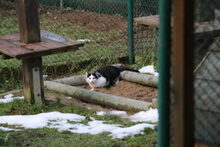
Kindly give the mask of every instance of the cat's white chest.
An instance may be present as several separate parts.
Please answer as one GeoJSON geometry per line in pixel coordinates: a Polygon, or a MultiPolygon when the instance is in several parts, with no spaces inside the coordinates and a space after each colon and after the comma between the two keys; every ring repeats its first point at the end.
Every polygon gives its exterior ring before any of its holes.
{"type": "Polygon", "coordinates": [[[92,83],[94,87],[105,87],[106,86],[106,82],[107,82],[105,78],[103,77],[98,78],[94,83],[92,83]]]}
{"type": "Polygon", "coordinates": [[[87,83],[92,87],[105,87],[106,86],[106,82],[107,82],[106,78],[105,78],[102,76],[96,79],[94,79],[90,77],[86,79],[87,83]]]}

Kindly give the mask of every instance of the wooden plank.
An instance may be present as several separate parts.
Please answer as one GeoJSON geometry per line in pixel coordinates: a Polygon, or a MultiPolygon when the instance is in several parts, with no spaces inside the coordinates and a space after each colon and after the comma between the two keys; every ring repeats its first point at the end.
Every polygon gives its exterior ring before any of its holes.
{"type": "MultiPolygon", "coordinates": [[[[213,21],[208,21],[210,22],[205,22],[195,23],[195,31],[196,35],[202,34],[201,35],[207,36],[208,35],[204,33],[212,33],[212,35],[215,34],[215,37],[219,37],[220,35],[220,23],[217,23],[213,21]]],[[[135,18],[134,20],[136,23],[148,26],[155,27],[159,27],[159,15],[154,15],[152,16],[147,16],[135,18]]]]}
{"type": "Polygon", "coordinates": [[[220,29],[220,23],[217,23],[213,21],[208,21],[210,22],[205,22],[195,23],[195,33],[203,33],[208,32],[219,31],[220,29]]]}
{"type": "Polygon", "coordinates": [[[20,41],[20,37],[19,34],[14,34],[12,35],[0,36],[1,39],[8,40],[16,41],[20,41]]]}
{"type": "Polygon", "coordinates": [[[26,43],[39,42],[41,41],[40,34],[40,29],[38,12],[38,8],[37,1],[35,0],[17,0],[17,11],[19,23],[20,34],[20,38],[21,42],[26,43]]]}
{"type": "Polygon", "coordinates": [[[153,27],[157,27],[158,29],[159,25],[159,15],[154,15],[150,16],[147,16],[135,18],[134,21],[135,22],[138,24],[140,24],[153,27]]]}
{"type": "Polygon", "coordinates": [[[172,105],[173,109],[173,132],[172,134],[174,142],[174,147],[193,147],[194,143],[194,127],[193,122],[194,124],[193,93],[193,38],[194,32],[193,28],[194,4],[194,0],[173,0],[173,42],[172,47],[173,45],[172,52],[172,77],[173,81],[172,88],[172,93],[174,101],[172,105]]]}
{"type": "Polygon", "coordinates": [[[53,54],[62,53],[69,51],[73,51],[84,45],[84,44],[73,40],[67,39],[63,42],[59,42],[47,39],[42,39],[42,42],[31,43],[27,44],[20,42],[19,35],[15,34],[16,35],[5,36],[0,38],[0,52],[9,56],[12,57],[19,59],[25,59],[35,57],[39,57],[53,54]]]}
{"type": "Polygon", "coordinates": [[[53,41],[46,40],[48,41],[38,43],[30,44],[25,45],[27,46],[23,46],[27,49],[34,50],[31,52],[27,52],[26,54],[22,54],[15,56],[20,59],[25,59],[35,57],[45,56],[48,55],[62,53],[69,51],[77,50],[79,47],[83,46],[83,44],[78,42],[77,43],[73,42],[72,44],[68,45],[68,46],[62,43],[58,43],[53,41]],[[52,47],[54,48],[49,48],[52,47]]]}
{"type": "Polygon", "coordinates": [[[27,50],[26,49],[14,44],[9,40],[0,39],[0,52],[7,55],[11,57],[15,57],[15,59],[17,55],[21,54],[25,54],[31,51],[27,50]]]}
{"type": "Polygon", "coordinates": [[[43,83],[42,66],[42,59],[43,58],[40,57],[36,58],[26,59],[22,60],[23,76],[24,86],[23,84],[23,89],[25,100],[26,100],[31,103],[42,103],[40,102],[44,101],[44,92],[43,83]],[[34,73],[33,69],[34,69],[36,68],[39,70],[38,73],[34,73]],[[38,79],[37,81],[35,80],[38,79]],[[40,84],[35,84],[38,83],[40,84]],[[39,97],[41,98],[38,98],[39,97]]]}

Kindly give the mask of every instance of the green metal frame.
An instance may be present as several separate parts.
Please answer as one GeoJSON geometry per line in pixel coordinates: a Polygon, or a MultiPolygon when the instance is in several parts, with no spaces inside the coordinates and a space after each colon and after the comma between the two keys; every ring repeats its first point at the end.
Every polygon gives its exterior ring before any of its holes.
{"type": "Polygon", "coordinates": [[[135,60],[134,62],[134,39],[133,24],[134,21],[133,16],[133,9],[134,1],[132,0],[128,0],[128,50],[129,60],[129,64],[134,64],[135,60]]]}
{"type": "Polygon", "coordinates": [[[159,59],[159,96],[158,105],[159,113],[158,134],[158,147],[167,147],[169,146],[170,138],[170,74],[171,44],[171,0],[160,0],[159,5],[160,24],[159,25],[159,51],[158,55],[159,59]]]}

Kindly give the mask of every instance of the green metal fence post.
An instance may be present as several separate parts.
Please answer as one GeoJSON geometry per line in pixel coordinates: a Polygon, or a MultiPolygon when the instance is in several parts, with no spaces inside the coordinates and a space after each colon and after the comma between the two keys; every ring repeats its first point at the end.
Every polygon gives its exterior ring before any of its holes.
{"type": "Polygon", "coordinates": [[[129,60],[129,64],[133,64],[134,62],[134,39],[133,24],[133,4],[134,4],[133,0],[128,0],[128,50],[129,60]]]}
{"type": "Polygon", "coordinates": [[[160,0],[159,5],[160,24],[159,25],[159,55],[158,53],[159,59],[159,98],[158,103],[159,113],[158,134],[158,147],[169,147],[170,135],[170,63],[171,55],[170,57],[171,51],[171,0],[160,0]]]}

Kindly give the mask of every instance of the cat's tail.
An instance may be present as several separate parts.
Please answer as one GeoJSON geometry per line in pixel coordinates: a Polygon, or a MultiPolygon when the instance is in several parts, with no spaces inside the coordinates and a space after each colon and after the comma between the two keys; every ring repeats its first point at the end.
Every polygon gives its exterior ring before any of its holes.
{"type": "Polygon", "coordinates": [[[139,71],[134,69],[128,68],[129,67],[120,66],[122,67],[117,67],[119,68],[121,72],[125,71],[138,72],[139,74],[139,71]]]}

